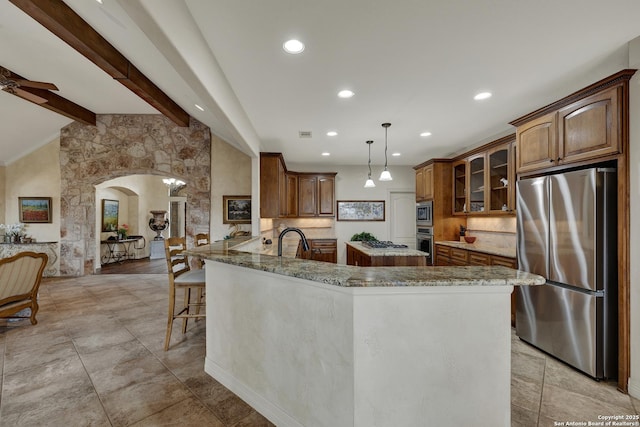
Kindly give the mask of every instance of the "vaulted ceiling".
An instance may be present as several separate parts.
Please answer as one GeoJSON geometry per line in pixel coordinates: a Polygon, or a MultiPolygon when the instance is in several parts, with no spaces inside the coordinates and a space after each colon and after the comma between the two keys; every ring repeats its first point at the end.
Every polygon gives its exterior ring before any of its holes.
{"type": "MultiPolygon", "coordinates": [[[[390,164],[414,165],[431,157],[441,157],[513,131],[508,122],[628,66],[627,43],[639,35],[640,2],[633,0],[537,0],[486,0],[470,1],[294,0],[103,0],[102,4],[87,0],[65,0],[68,5],[174,101],[189,114],[211,127],[212,131],[251,156],[260,151],[280,151],[293,163],[366,164],[367,156],[366,140],[373,139],[373,163],[383,163],[384,129],[379,125],[389,121],[389,152],[400,152],[401,156],[388,158],[390,164]],[[303,54],[289,55],[282,50],[283,42],[293,37],[306,44],[303,54]],[[492,91],[493,97],[481,102],[472,99],[479,91],[492,91]],[[337,98],[337,91],[350,88],[356,95],[349,99],[337,98]],[[312,132],[312,138],[299,138],[299,131],[312,132]],[[327,131],[337,131],[337,136],[326,136],[327,131]],[[432,136],[418,136],[427,130],[432,136]]],[[[98,114],[121,113],[154,114],[158,111],[7,0],[0,3],[0,64],[27,79],[55,83],[61,96],[98,114]]],[[[0,164],[7,164],[52,140],[71,119],[6,93],[0,93],[0,164]]]]}

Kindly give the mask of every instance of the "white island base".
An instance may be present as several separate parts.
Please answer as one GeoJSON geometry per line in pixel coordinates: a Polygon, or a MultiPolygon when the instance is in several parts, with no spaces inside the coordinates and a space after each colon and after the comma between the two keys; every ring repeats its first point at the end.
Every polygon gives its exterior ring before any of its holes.
{"type": "Polygon", "coordinates": [[[342,287],[206,260],[207,300],[205,371],[278,426],[338,427],[345,426],[369,427],[464,426],[510,426],[510,295],[514,286],[438,286],[342,287]]]}

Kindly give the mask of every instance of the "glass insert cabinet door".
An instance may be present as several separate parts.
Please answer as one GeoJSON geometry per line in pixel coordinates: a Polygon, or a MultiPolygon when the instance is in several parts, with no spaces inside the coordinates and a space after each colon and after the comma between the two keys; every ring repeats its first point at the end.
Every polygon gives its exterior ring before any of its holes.
{"type": "Polygon", "coordinates": [[[485,157],[484,154],[474,157],[468,158],[469,170],[469,201],[468,212],[473,213],[485,212],[485,157]]]}
{"type": "Polygon", "coordinates": [[[467,164],[466,159],[453,163],[453,177],[454,181],[453,185],[454,187],[453,214],[465,214],[467,211],[467,189],[466,191],[467,164]]]}
{"type": "Polygon", "coordinates": [[[509,208],[509,202],[508,198],[510,185],[513,185],[514,183],[509,182],[509,145],[499,147],[488,153],[489,171],[489,183],[490,187],[489,196],[489,210],[492,211],[506,212],[509,208]]]}

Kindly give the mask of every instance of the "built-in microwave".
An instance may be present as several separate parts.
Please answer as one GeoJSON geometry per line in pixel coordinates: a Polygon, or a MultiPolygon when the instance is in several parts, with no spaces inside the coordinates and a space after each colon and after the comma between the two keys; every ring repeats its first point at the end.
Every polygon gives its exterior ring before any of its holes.
{"type": "Polygon", "coordinates": [[[433,226],[433,201],[425,201],[423,202],[416,203],[416,221],[417,225],[426,226],[433,226]]]}

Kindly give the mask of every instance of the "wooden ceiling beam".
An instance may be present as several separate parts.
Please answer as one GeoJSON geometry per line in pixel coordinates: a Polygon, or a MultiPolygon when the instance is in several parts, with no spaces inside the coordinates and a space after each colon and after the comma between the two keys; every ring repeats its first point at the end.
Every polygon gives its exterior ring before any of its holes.
{"type": "Polygon", "coordinates": [[[22,90],[42,98],[46,99],[47,103],[35,103],[37,105],[88,125],[96,126],[96,114],[93,112],[65,98],[47,90],[33,88],[21,87],[22,90]]]}
{"type": "Polygon", "coordinates": [[[185,111],[141,72],[113,46],[61,0],[8,0],[34,19],[122,84],[178,125],[184,127],[189,126],[189,114],[185,111]]]}

